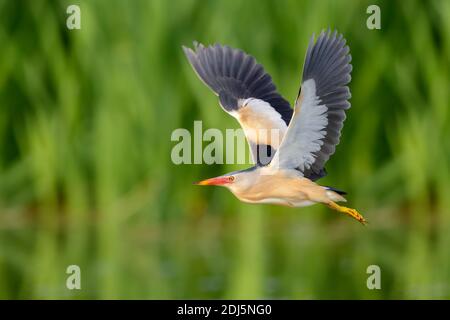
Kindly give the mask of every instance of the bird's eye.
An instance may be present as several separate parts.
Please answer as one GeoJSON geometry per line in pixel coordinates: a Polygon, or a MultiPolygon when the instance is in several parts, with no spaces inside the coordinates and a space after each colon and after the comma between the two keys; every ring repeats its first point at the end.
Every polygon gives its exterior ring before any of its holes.
{"type": "Polygon", "coordinates": [[[230,182],[232,182],[236,179],[235,178],[234,176],[230,176],[229,179],[230,182]]]}

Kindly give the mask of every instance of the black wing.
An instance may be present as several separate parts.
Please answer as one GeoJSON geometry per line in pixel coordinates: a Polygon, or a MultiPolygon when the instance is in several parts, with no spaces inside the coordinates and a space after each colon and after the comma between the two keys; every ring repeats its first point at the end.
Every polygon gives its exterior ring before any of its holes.
{"type": "Polygon", "coordinates": [[[309,169],[304,172],[304,175],[317,179],[326,175],[324,165],[335,151],[336,145],[339,144],[341,132],[346,115],[345,111],[350,108],[349,100],[351,97],[350,89],[347,85],[351,80],[352,65],[350,64],[351,60],[349,49],[343,36],[335,31],[332,34],[329,30],[326,32],[322,31],[315,44],[312,36],[307,52],[303,72],[303,82],[309,79],[314,79],[316,86],[316,93],[321,103],[327,107],[327,115],[328,123],[325,129],[326,134],[320,150],[313,153],[315,160],[309,169]]]}
{"type": "Polygon", "coordinates": [[[201,44],[195,44],[194,50],[183,46],[183,49],[190,63],[202,81],[216,93],[219,97],[221,106],[228,112],[238,109],[238,99],[255,98],[263,100],[269,103],[281,116],[284,121],[288,124],[292,116],[293,111],[289,103],[278,93],[270,75],[266,73],[262,65],[258,64],[253,57],[240,50],[220,45],[208,46],[206,47],[201,44]]]}

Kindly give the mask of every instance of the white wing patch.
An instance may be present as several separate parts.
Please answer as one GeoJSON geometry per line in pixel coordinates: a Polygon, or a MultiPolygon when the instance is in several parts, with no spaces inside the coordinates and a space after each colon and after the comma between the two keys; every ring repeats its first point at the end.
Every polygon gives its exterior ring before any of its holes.
{"type": "Polygon", "coordinates": [[[326,135],[326,127],[328,123],[327,114],[327,107],[320,104],[320,101],[316,94],[316,85],[314,79],[309,79],[302,84],[301,95],[296,103],[294,113],[284,139],[283,140],[271,163],[271,167],[278,168],[298,168],[302,171],[311,167],[315,159],[313,153],[319,151],[326,135]]]}
{"type": "Polygon", "coordinates": [[[278,149],[287,130],[287,126],[279,113],[268,103],[262,100],[254,98],[244,99],[238,102],[242,106],[236,111],[229,113],[238,120],[242,127],[248,140],[253,143],[269,145],[275,149],[278,149]]]}

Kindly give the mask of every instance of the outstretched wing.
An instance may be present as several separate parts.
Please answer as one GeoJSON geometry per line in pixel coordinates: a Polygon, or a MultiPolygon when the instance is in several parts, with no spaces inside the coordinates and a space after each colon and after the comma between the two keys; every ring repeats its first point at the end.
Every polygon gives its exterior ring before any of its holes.
{"type": "Polygon", "coordinates": [[[350,91],[347,85],[351,79],[351,58],[348,47],[341,34],[322,31],[316,43],[314,43],[314,35],[311,39],[306,55],[303,73],[303,80],[300,93],[295,104],[294,113],[286,134],[271,164],[283,168],[296,168],[302,172],[304,176],[317,179],[325,175],[324,166],[326,162],[335,151],[335,147],[339,142],[341,129],[346,116],[344,111],[350,108],[350,91]]]}
{"type": "MultiPolygon", "coordinates": [[[[220,104],[224,110],[237,118],[246,133],[254,161],[261,164],[258,151],[261,141],[248,134],[250,129],[260,129],[261,125],[267,129],[278,128],[281,123],[286,128],[292,116],[293,111],[288,103],[277,91],[271,77],[253,57],[240,50],[231,48],[227,46],[215,45],[206,47],[201,44],[195,44],[194,50],[183,46],[183,49],[191,65],[199,77],[219,98],[220,104]],[[245,108],[245,122],[240,114],[247,104],[242,101],[251,98],[252,108],[245,108]],[[249,118],[255,120],[249,122],[249,118]]],[[[263,143],[274,148],[270,143],[263,143]]]]}

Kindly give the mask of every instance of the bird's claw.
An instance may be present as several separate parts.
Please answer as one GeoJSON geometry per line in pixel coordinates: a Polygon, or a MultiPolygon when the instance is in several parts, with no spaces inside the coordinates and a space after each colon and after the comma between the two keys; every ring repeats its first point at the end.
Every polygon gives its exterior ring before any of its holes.
{"type": "Polygon", "coordinates": [[[346,209],[343,211],[358,221],[362,224],[365,225],[368,223],[367,221],[357,210],[350,208],[342,207],[346,209]]]}
{"type": "Polygon", "coordinates": [[[355,209],[342,206],[339,205],[333,202],[332,202],[328,204],[329,207],[340,212],[345,213],[358,221],[362,224],[365,225],[368,223],[362,215],[355,209]]]}

